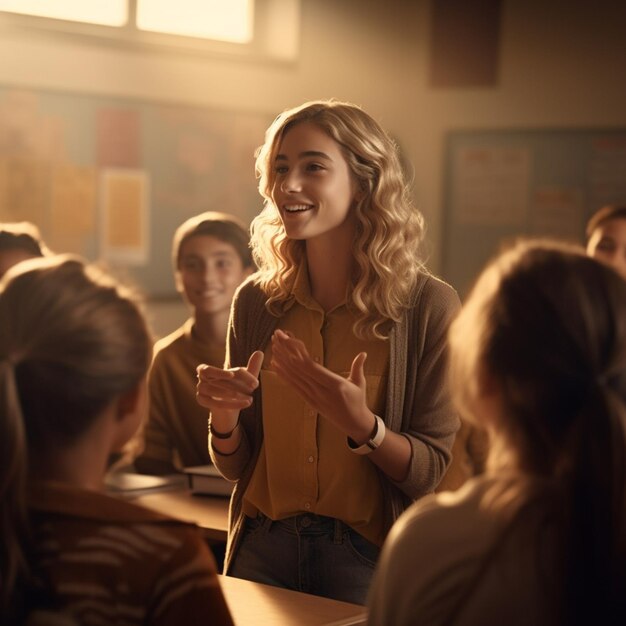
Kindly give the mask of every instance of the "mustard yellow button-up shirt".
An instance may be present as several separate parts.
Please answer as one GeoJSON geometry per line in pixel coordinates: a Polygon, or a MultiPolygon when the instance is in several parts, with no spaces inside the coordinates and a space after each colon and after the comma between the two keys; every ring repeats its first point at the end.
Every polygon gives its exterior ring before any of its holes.
{"type": "MultiPolygon", "coordinates": [[[[375,465],[365,456],[356,455],[348,448],[345,435],[301,398],[295,390],[285,383],[270,369],[271,345],[265,347],[265,357],[261,377],[264,440],[252,478],[244,497],[244,512],[253,517],[259,510],[272,519],[280,519],[307,512],[333,517],[343,521],[373,543],[381,545],[384,539],[383,500],[379,477],[375,465]]],[[[348,377],[353,358],[363,350],[369,355],[365,363],[368,407],[378,415],[384,414],[389,358],[389,346],[386,340],[360,340],[352,332],[355,318],[344,302],[326,313],[311,296],[307,268],[303,264],[298,273],[294,287],[294,301],[280,320],[277,327],[290,332],[305,343],[311,357],[335,373],[348,377]]]]}

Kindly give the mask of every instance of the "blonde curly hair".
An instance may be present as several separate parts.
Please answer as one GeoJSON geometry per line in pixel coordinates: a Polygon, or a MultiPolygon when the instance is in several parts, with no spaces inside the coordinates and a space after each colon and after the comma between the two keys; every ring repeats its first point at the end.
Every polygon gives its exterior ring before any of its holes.
{"type": "Polygon", "coordinates": [[[277,151],[286,132],[295,125],[304,122],[313,123],[338,143],[361,192],[355,201],[357,228],[352,250],[355,261],[349,304],[357,314],[353,332],[361,338],[383,338],[388,335],[389,321],[398,321],[402,313],[409,305],[411,292],[419,274],[425,269],[418,253],[424,230],[422,215],[412,204],[408,187],[400,161],[397,146],[376,121],[356,105],[334,100],[308,102],[280,114],[266,131],[265,142],[256,152],[256,170],[259,181],[259,191],[264,199],[264,208],[251,224],[251,248],[259,270],[255,281],[268,294],[267,308],[273,315],[280,315],[291,296],[291,291],[298,267],[304,256],[305,242],[287,237],[279,212],[272,199],[272,190],[275,182],[274,162],[277,151]]]}

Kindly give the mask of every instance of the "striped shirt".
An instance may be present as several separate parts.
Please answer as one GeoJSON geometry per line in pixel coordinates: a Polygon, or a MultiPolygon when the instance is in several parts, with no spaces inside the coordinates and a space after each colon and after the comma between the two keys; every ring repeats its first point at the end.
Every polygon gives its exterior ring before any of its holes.
{"type": "Polygon", "coordinates": [[[197,527],[168,518],[123,500],[59,483],[45,482],[32,485],[29,494],[29,506],[33,529],[34,550],[31,560],[34,576],[47,591],[46,607],[30,606],[32,612],[29,623],[39,623],[41,611],[51,612],[83,626],[185,625],[232,626],[232,620],[220,587],[214,559],[197,527]]]}

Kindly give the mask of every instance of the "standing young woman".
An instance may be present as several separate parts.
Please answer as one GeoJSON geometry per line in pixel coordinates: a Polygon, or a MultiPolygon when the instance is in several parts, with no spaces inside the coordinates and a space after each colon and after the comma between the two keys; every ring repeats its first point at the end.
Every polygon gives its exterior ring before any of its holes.
{"type": "Polygon", "coordinates": [[[256,159],[265,209],[252,223],[252,248],[259,270],[235,295],[225,369],[199,366],[198,401],[211,410],[209,443],[214,462],[227,478],[237,482],[233,495],[226,571],[231,575],[353,602],[364,602],[379,550],[392,523],[410,502],[434,490],[450,462],[450,449],[459,423],[446,388],[445,339],[449,323],[459,307],[457,295],[449,286],[428,274],[419,260],[423,218],[411,204],[395,145],[375,120],[356,106],[334,101],[310,102],[277,116],[256,159]]]}
{"type": "Polygon", "coordinates": [[[560,244],[525,243],[502,255],[484,271],[450,332],[453,392],[466,418],[490,431],[491,445],[487,474],[469,482],[459,491],[421,500],[403,515],[391,531],[372,586],[369,621],[372,626],[407,626],[440,624],[500,626],[626,624],[626,283],[612,270],[585,256],[582,250],[560,244]]]}

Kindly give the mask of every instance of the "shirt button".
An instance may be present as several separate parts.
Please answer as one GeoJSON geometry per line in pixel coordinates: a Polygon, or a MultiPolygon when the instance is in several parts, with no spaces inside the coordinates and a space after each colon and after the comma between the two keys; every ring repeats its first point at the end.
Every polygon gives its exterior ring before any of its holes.
{"type": "Polygon", "coordinates": [[[310,409],[308,413],[308,415],[312,417],[315,416],[315,411],[311,409],[310,409]]]}
{"type": "Polygon", "coordinates": [[[306,502],[304,505],[304,507],[306,510],[310,510],[311,509],[311,505],[310,502],[306,502]]]}
{"type": "Polygon", "coordinates": [[[320,362],[320,358],[319,356],[315,356],[314,359],[314,361],[318,363],[320,362]]]}
{"type": "Polygon", "coordinates": [[[307,460],[309,463],[313,463],[314,462],[314,458],[313,456],[309,456],[307,459],[307,460]]]}

